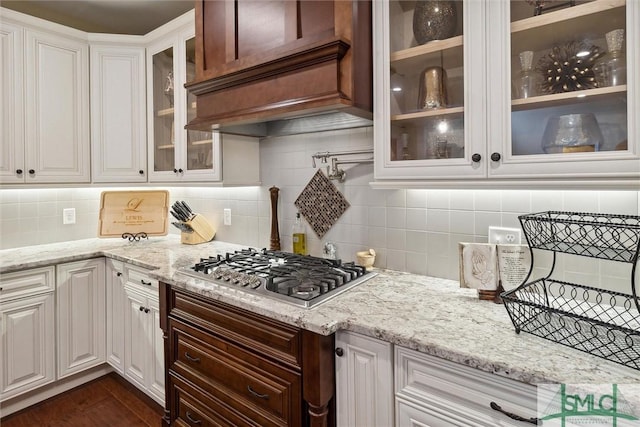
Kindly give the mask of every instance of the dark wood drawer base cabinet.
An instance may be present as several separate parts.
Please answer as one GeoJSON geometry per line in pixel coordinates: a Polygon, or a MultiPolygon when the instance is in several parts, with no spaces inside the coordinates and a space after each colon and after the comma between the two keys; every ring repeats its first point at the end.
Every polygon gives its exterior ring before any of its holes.
{"type": "Polygon", "coordinates": [[[164,420],[166,424],[177,426],[335,426],[335,416],[333,400],[335,384],[334,379],[333,336],[323,336],[162,283],[160,287],[161,327],[164,333],[166,377],[166,414],[164,420]]]}

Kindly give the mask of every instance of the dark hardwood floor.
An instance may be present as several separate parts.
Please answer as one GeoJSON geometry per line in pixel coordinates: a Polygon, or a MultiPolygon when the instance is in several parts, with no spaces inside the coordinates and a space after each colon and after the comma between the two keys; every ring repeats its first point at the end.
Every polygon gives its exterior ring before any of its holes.
{"type": "Polygon", "coordinates": [[[115,373],[111,373],[95,380],[4,418],[0,420],[0,427],[43,427],[47,426],[82,427],[160,427],[163,413],[161,406],[157,404],[115,373]]]}

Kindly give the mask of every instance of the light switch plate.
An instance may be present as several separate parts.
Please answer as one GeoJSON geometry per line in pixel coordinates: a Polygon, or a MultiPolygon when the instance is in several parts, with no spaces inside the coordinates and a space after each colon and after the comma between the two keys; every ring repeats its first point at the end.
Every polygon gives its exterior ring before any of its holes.
{"type": "Polygon", "coordinates": [[[223,211],[223,224],[226,225],[231,225],[231,209],[225,208],[223,211]]]}

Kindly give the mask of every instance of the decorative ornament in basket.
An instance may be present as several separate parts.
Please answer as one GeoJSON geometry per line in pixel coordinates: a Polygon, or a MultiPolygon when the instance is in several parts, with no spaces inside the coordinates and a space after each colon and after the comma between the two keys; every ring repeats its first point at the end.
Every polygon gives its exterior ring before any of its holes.
{"type": "Polygon", "coordinates": [[[595,63],[605,54],[596,45],[589,46],[584,43],[572,41],[562,46],[554,46],[550,52],[538,61],[536,69],[542,76],[540,87],[542,94],[554,94],[575,91],[597,88],[598,84],[593,68],[595,63]]]}

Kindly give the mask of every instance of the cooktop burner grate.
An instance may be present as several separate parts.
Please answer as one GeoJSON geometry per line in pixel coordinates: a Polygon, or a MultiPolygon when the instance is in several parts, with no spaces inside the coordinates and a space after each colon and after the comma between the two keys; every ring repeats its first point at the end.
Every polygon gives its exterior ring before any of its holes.
{"type": "Polygon", "coordinates": [[[299,306],[310,307],[330,298],[374,276],[375,273],[368,272],[362,267],[350,262],[293,254],[287,252],[248,248],[231,253],[201,259],[193,266],[180,269],[181,273],[225,286],[241,288],[249,292],[257,293],[292,303],[299,306]]]}

